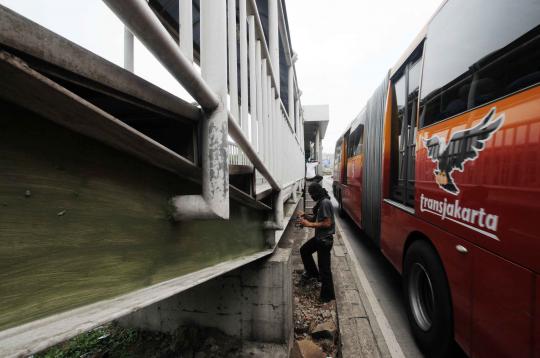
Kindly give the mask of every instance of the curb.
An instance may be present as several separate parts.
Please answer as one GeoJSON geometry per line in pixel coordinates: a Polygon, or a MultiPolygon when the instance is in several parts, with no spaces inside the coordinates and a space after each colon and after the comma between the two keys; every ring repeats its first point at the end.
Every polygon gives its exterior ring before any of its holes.
{"type": "Polygon", "coordinates": [[[338,325],[340,337],[340,353],[341,357],[383,357],[377,344],[377,340],[363,302],[361,291],[358,286],[349,262],[347,249],[343,241],[341,228],[339,228],[335,238],[332,253],[332,268],[336,299],[338,325]]]}

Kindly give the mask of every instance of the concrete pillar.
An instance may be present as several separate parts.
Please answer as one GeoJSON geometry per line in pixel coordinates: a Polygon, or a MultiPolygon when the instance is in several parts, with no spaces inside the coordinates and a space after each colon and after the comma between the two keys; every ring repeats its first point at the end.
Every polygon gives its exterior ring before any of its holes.
{"type": "Polygon", "coordinates": [[[169,298],[142,309],[121,319],[120,323],[125,326],[136,327],[155,331],[172,332],[179,326],[194,324],[201,326],[217,328],[227,334],[251,341],[288,344],[293,335],[292,318],[293,303],[292,288],[292,270],[291,249],[278,248],[269,258],[255,262],[237,269],[169,298]]]}
{"type": "Polygon", "coordinates": [[[228,117],[226,105],[227,99],[227,76],[226,5],[225,0],[201,0],[201,67],[202,77],[213,91],[218,95],[220,103],[217,109],[203,119],[202,126],[203,139],[202,144],[202,161],[203,197],[214,213],[225,219],[229,218],[229,190],[227,156],[228,130],[228,117]]]}

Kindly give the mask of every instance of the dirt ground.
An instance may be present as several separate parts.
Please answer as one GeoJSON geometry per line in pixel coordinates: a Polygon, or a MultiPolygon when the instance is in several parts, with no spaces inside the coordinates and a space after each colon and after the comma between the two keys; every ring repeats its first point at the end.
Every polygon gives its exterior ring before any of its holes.
{"type": "Polygon", "coordinates": [[[305,339],[309,339],[319,346],[328,357],[337,357],[339,335],[337,329],[336,304],[334,299],[327,303],[323,303],[319,300],[320,282],[311,282],[306,285],[300,285],[300,278],[302,270],[298,269],[293,272],[293,280],[294,310],[293,314],[294,324],[294,334],[295,340],[299,341],[305,339]],[[321,338],[319,339],[312,337],[310,333],[319,325],[331,321],[336,329],[333,339],[327,338],[321,338]]]}

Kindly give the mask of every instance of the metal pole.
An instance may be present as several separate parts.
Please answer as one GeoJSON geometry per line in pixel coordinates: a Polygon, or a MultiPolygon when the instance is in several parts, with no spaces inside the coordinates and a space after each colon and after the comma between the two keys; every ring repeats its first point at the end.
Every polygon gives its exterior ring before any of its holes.
{"type": "Polygon", "coordinates": [[[190,62],[193,62],[193,31],[192,8],[192,0],[179,0],[179,42],[180,48],[183,53],[190,62]]]}
{"type": "Polygon", "coordinates": [[[132,72],[134,71],[134,37],[133,35],[127,27],[125,27],[124,30],[124,68],[129,71],[132,72]]]}

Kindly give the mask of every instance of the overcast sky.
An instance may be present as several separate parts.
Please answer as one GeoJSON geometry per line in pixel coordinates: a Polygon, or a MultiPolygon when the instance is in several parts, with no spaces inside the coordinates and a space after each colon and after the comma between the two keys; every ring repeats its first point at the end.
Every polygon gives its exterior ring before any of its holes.
{"type": "MultiPolygon", "coordinates": [[[[330,122],[323,143],[324,152],[332,153],[337,138],[360,111],[371,94],[380,83],[388,70],[393,66],[443,0],[286,0],[292,44],[299,57],[296,67],[303,104],[330,104],[330,122]]],[[[119,65],[123,65],[123,25],[101,0],[0,0],[0,4],[4,5],[119,65]]],[[[187,100],[193,101],[176,81],[137,40],[135,46],[135,73],[142,77],[187,100]]]]}
{"type": "Polygon", "coordinates": [[[286,0],[293,49],[299,56],[296,66],[299,86],[303,93],[301,99],[303,104],[330,104],[330,121],[323,143],[323,152],[333,153],[336,140],[343,132],[345,128],[361,110],[372,93],[381,82],[387,72],[397,61],[442,2],[437,0],[286,0]]]}

